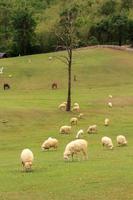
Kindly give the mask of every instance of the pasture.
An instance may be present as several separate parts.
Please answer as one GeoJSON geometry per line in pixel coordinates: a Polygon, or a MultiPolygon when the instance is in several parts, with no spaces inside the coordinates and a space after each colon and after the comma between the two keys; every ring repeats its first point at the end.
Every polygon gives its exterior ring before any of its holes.
{"type": "Polygon", "coordinates": [[[0,74],[0,171],[0,200],[103,200],[133,200],[133,115],[133,54],[128,52],[105,49],[85,49],[74,51],[74,61],[72,69],[72,80],[75,74],[78,80],[72,82],[72,103],[78,102],[85,118],[79,121],[77,126],[73,126],[71,135],[63,135],[59,134],[59,128],[63,125],[70,125],[70,118],[78,115],[71,113],[63,112],[58,110],[58,105],[66,100],[67,94],[67,66],[57,59],[56,56],[62,54],[61,52],[57,53],[44,54],[4,59],[0,59],[0,67],[4,66],[3,74],[0,74]],[[66,144],[75,138],[78,129],[84,129],[85,132],[84,137],[88,142],[88,161],[82,161],[64,162],[63,158],[63,154],[66,144]],[[22,172],[22,167],[20,161],[20,153],[23,148],[29,148],[33,151],[35,159],[33,165],[33,171],[29,173],[22,172]],[[50,136],[56,137],[59,141],[59,148],[55,151],[51,151],[41,152],[41,143],[50,136]],[[114,145],[114,150],[108,150],[102,148],[101,141],[101,137],[105,135],[111,137],[114,145]],[[125,135],[128,141],[128,146],[124,147],[117,147],[116,138],[120,134],[125,135]],[[92,124],[98,124],[98,133],[93,135],[86,134],[87,127],[92,124]],[[108,95],[113,95],[112,102],[114,107],[110,108],[107,105],[109,100],[108,95]],[[50,86],[54,81],[58,83],[58,90],[52,90],[50,86]],[[11,90],[3,90],[3,83],[10,83],[11,90]],[[110,119],[110,125],[107,127],[103,126],[105,117],[110,119]],[[52,60],[47,59],[52,56],[52,60]]]}

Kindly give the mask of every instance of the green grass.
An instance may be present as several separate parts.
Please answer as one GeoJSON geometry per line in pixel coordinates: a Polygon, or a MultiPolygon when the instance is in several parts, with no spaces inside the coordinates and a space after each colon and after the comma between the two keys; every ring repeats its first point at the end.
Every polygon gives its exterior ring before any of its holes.
{"type": "Polygon", "coordinates": [[[57,55],[62,53],[45,54],[5,59],[0,60],[0,66],[4,66],[4,74],[0,76],[0,83],[1,87],[0,92],[0,200],[76,200],[133,200],[133,195],[132,191],[133,185],[133,138],[132,134],[133,130],[133,54],[131,53],[106,49],[87,49],[85,50],[78,50],[74,52],[74,61],[72,75],[77,75],[77,81],[72,83],[72,102],[79,102],[82,111],[85,115],[84,119],[80,120],[77,127],[72,127],[72,135],[60,135],[59,130],[60,126],[68,124],[71,117],[76,115],[58,110],[58,105],[66,100],[67,90],[67,67],[56,58],[57,55]],[[84,138],[89,142],[88,151],[88,161],[63,162],[63,152],[67,143],[75,138],[77,130],[83,128],[86,133],[87,127],[92,124],[98,124],[98,134],[92,135],[85,133],[84,138]],[[29,173],[22,172],[22,167],[20,161],[21,150],[28,147],[33,151],[35,158],[33,165],[33,172],[29,173]],[[43,141],[50,136],[56,137],[59,141],[59,147],[57,151],[42,152],[40,147],[43,141]],[[113,141],[115,148],[111,151],[103,149],[100,143],[101,137],[105,135],[111,137],[113,141]],[[129,146],[120,148],[116,146],[116,136],[123,133],[127,138],[129,146]],[[108,97],[109,93],[113,95],[113,109],[107,108],[108,97]],[[103,122],[106,117],[110,117],[111,123],[109,127],[104,127],[103,122]],[[11,86],[11,90],[3,91],[3,82],[8,82],[11,86]],[[52,81],[57,81],[59,89],[55,90],[50,89],[52,81]],[[53,56],[53,60],[49,61],[48,56],[53,56]],[[2,123],[2,120],[8,120],[8,123],[2,123]],[[12,74],[12,78],[8,78],[8,74],[12,74]],[[31,63],[27,62],[31,58],[31,63]]]}

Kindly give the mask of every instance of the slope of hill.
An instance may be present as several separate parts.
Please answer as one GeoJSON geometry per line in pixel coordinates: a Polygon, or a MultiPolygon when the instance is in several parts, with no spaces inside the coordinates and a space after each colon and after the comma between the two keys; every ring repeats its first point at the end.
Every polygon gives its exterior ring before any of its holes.
{"type": "Polygon", "coordinates": [[[69,135],[59,135],[59,129],[61,125],[70,124],[69,119],[77,114],[58,111],[58,106],[61,102],[66,101],[67,87],[67,67],[56,58],[56,57],[65,52],[43,54],[5,59],[0,59],[0,66],[4,66],[4,73],[0,75],[1,88],[0,91],[0,156],[1,160],[0,165],[0,195],[1,199],[12,200],[35,200],[52,199],[57,200],[61,199],[68,200],[72,199],[75,200],[87,199],[94,200],[102,200],[113,199],[118,200],[133,199],[132,192],[132,185],[133,175],[131,166],[133,165],[132,157],[133,147],[133,139],[132,135],[133,129],[132,123],[133,103],[133,57],[132,53],[107,49],[88,49],[84,50],[76,50],[74,53],[74,62],[72,70],[72,76],[77,75],[77,81],[72,81],[72,103],[77,102],[80,104],[81,110],[84,114],[84,118],[78,122],[77,126],[72,127],[72,133],[69,135]],[[67,143],[75,138],[76,132],[81,128],[85,130],[84,138],[89,142],[88,151],[88,161],[63,162],[63,152],[67,143]],[[35,158],[33,165],[33,172],[29,173],[22,172],[21,164],[19,158],[22,149],[28,147],[33,151],[35,158]],[[41,143],[50,136],[56,137],[59,141],[59,147],[57,151],[51,151],[41,152],[41,143]],[[103,149],[101,145],[101,137],[105,135],[111,137],[115,146],[113,151],[103,149]],[[128,142],[128,146],[120,148],[116,143],[116,136],[120,134],[126,135],[128,142]],[[94,135],[90,135],[85,132],[90,124],[98,124],[98,133],[94,135]],[[58,90],[52,90],[50,86],[54,80],[58,83],[58,90]],[[112,102],[114,107],[108,108],[107,104],[110,100],[108,96],[109,94],[113,95],[112,102]],[[12,88],[9,90],[3,91],[3,83],[9,83],[12,88]],[[110,118],[111,124],[105,128],[103,124],[106,117],[110,118]],[[52,56],[53,60],[49,60],[49,56],[52,56]]]}

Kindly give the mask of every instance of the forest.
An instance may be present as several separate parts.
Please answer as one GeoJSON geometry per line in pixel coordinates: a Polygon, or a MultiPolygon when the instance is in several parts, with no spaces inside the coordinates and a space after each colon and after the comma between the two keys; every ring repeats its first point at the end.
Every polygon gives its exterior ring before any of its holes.
{"type": "Polygon", "coordinates": [[[66,0],[33,0],[29,1],[23,0],[5,0],[7,1],[0,0],[0,52],[5,52],[11,56],[25,55],[55,51],[58,43],[56,34],[58,31],[60,18],[64,10],[73,7],[75,7],[77,14],[75,25],[76,29],[76,33],[77,41],[76,47],[83,47],[91,45],[105,44],[120,45],[128,45],[133,46],[133,0],[72,0],[74,1],[66,0]]]}

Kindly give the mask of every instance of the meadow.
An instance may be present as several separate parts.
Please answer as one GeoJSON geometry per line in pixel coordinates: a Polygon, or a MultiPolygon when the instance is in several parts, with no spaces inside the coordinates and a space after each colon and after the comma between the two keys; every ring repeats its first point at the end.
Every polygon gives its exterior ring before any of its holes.
{"type": "Polygon", "coordinates": [[[77,126],[73,126],[71,135],[60,135],[59,130],[60,126],[70,124],[70,118],[77,115],[70,112],[62,112],[58,110],[58,105],[66,100],[67,94],[67,66],[55,57],[64,53],[64,52],[26,56],[4,59],[0,59],[0,66],[4,66],[4,73],[0,75],[0,178],[0,200],[77,200],[133,200],[133,109],[133,54],[128,52],[106,49],[83,49],[74,51],[74,58],[72,70],[72,76],[77,75],[77,81],[72,81],[72,103],[77,102],[80,104],[81,112],[84,112],[84,118],[80,120],[77,126]],[[81,127],[85,132],[84,137],[88,142],[88,161],[82,161],[64,162],[63,157],[64,149],[67,143],[75,138],[76,133],[81,127]],[[29,173],[23,172],[20,160],[20,154],[23,148],[29,148],[33,151],[35,158],[33,165],[33,171],[29,173]],[[59,141],[59,147],[56,151],[52,151],[41,152],[41,143],[50,136],[56,137],[59,141]],[[101,141],[101,137],[105,135],[111,137],[115,146],[113,150],[102,149],[101,141]],[[128,146],[124,147],[118,147],[116,143],[116,136],[120,134],[125,135],[128,141],[128,146]],[[98,133],[93,135],[86,134],[87,127],[92,124],[98,124],[98,133]],[[108,94],[113,95],[112,102],[114,107],[110,108],[106,105],[109,100],[108,94]],[[11,89],[4,91],[2,86],[6,82],[10,83],[11,89]],[[104,127],[104,118],[109,117],[111,122],[108,127],[104,127]],[[51,86],[53,81],[58,82],[58,90],[52,90],[51,86]],[[50,55],[53,59],[49,60],[50,55]],[[12,77],[8,77],[11,73],[12,77]]]}

